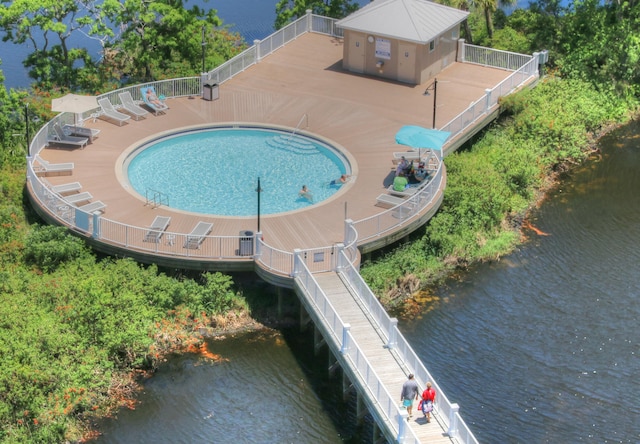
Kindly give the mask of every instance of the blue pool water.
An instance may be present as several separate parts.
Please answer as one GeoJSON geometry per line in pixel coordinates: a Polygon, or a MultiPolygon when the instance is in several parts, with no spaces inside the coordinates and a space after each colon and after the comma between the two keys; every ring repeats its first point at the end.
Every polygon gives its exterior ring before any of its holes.
{"type": "Polygon", "coordinates": [[[126,168],[129,182],[135,191],[144,197],[149,192],[158,191],[169,197],[169,207],[192,212],[228,216],[251,216],[257,214],[257,179],[261,181],[261,214],[271,214],[306,208],[330,197],[339,190],[339,186],[330,185],[330,181],[349,171],[346,162],[338,152],[314,139],[270,129],[220,128],[183,133],[158,141],[136,152],[126,168]],[[313,203],[298,194],[303,184],[308,186],[313,195],[313,203]]]}

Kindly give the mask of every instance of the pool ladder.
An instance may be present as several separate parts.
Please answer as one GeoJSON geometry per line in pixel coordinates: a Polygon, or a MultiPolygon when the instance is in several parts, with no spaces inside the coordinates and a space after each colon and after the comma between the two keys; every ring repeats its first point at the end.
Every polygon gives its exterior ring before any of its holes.
{"type": "Polygon", "coordinates": [[[156,208],[162,205],[169,206],[169,199],[168,195],[158,191],[147,189],[145,195],[146,203],[145,201],[145,206],[151,205],[152,208],[156,208]]]}

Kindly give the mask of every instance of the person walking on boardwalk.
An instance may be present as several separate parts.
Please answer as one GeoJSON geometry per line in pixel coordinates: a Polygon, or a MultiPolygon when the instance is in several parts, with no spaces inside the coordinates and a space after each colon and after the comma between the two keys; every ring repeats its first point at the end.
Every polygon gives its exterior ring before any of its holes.
{"type": "Polygon", "coordinates": [[[422,394],[422,410],[428,424],[430,421],[430,415],[433,409],[435,401],[436,395],[436,391],[432,387],[431,382],[427,382],[426,388],[422,394]]]}
{"type": "Polygon", "coordinates": [[[408,419],[412,417],[412,413],[413,401],[418,399],[419,394],[419,390],[418,383],[416,382],[412,373],[408,374],[408,380],[404,382],[402,388],[401,397],[401,401],[403,405],[407,410],[408,414],[408,419]]]}

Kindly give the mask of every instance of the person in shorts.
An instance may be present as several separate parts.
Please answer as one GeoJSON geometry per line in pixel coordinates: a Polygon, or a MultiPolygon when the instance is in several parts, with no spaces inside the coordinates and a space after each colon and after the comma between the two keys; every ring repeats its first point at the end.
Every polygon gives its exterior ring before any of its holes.
{"type": "Polygon", "coordinates": [[[408,417],[407,419],[411,418],[412,416],[413,401],[418,399],[419,393],[418,383],[416,381],[413,374],[408,374],[408,380],[402,385],[401,400],[403,406],[407,409],[408,417]]]}

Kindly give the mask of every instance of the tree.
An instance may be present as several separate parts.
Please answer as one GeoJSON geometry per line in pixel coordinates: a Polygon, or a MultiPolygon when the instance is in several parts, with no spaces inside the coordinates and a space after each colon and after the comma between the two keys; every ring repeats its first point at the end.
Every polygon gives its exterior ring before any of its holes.
{"type": "Polygon", "coordinates": [[[358,9],[358,5],[353,3],[353,0],[280,0],[276,5],[276,15],[275,28],[279,29],[305,15],[307,10],[311,10],[315,14],[338,19],[345,17],[358,9]]]}
{"type": "MultiPolygon", "coordinates": [[[[23,64],[30,69],[29,75],[43,86],[59,85],[69,87],[73,87],[74,73],[80,68],[75,66],[79,60],[83,66],[92,62],[85,48],[71,48],[68,42],[72,34],[82,29],[90,31],[94,7],[91,1],[83,0],[24,0],[0,3],[0,29],[6,32],[3,41],[11,41],[17,44],[30,43],[34,50],[23,64]]],[[[103,28],[95,27],[96,32],[103,28]]]]}

